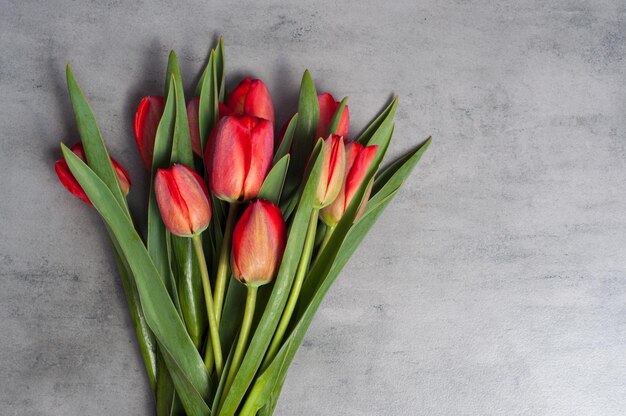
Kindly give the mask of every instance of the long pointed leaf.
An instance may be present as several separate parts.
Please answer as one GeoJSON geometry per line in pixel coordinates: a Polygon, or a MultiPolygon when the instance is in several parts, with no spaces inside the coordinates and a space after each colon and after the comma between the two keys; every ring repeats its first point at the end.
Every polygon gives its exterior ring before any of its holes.
{"type": "MultiPolygon", "coordinates": [[[[203,361],[192,342],[146,249],[132,224],[102,180],[72,152],[67,147],[62,146],[64,158],[73,174],[115,236],[134,276],[146,320],[165,353],[169,353],[180,369],[181,377],[185,377],[205,401],[210,395],[209,378],[203,361]]],[[[185,390],[180,380],[173,379],[177,386],[177,391],[182,394],[185,390]]],[[[192,396],[184,400],[195,400],[192,396]]]]}

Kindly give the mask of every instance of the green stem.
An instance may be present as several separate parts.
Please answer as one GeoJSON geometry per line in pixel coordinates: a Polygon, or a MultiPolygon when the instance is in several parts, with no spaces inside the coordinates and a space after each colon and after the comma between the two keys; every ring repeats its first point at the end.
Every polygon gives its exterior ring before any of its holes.
{"type": "Polygon", "coordinates": [[[304,244],[302,255],[296,273],[291,291],[280,321],[269,348],[261,367],[262,372],[276,355],[278,351],[296,306],[300,292],[311,258],[312,252],[314,247],[317,223],[318,219],[318,209],[313,209],[310,219],[304,244]]]}
{"type": "Polygon", "coordinates": [[[328,226],[323,240],[320,246],[318,253],[320,253],[324,250],[330,239],[335,229],[336,225],[332,226],[328,226]]]}
{"type": "Polygon", "coordinates": [[[215,292],[214,299],[216,315],[216,320],[218,324],[220,323],[224,299],[229,266],[232,234],[238,209],[238,205],[235,203],[230,203],[224,234],[220,250],[218,266],[215,287],[215,292]]]}
{"type": "Polygon", "coordinates": [[[237,343],[222,394],[219,407],[221,406],[232,384],[243,359],[243,356],[247,345],[254,316],[258,286],[248,286],[243,320],[237,343]]]}
{"type": "Polygon", "coordinates": [[[219,338],[219,329],[214,308],[208,271],[202,245],[202,241],[200,235],[194,235],[192,239],[200,267],[201,274],[207,312],[209,323],[210,336],[212,345],[216,370],[218,377],[221,377],[223,367],[223,363],[220,339],[219,338]]]}

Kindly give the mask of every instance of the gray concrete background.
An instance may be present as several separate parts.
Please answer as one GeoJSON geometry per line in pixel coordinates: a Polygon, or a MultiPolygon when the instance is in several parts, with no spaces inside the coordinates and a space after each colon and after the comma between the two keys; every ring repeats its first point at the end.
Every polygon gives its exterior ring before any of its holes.
{"type": "Polygon", "coordinates": [[[146,180],[132,139],[132,117],[140,96],[160,93],[169,48],[178,51],[187,86],[191,87],[217,34],[225,35],[229,84],[248,74],[265,79],[273,95],[281,122],[294,110],[301,72],[309,67],[320,90],[348,96],[355,134],[396,93],[401,101],[391,153],[396,155],[432,134],[436,140],[418,168],[354,257],[324,303],[290,371],[277,413],[281,415],[622,415],[626,410],[626,7],[623,1],[426,1],[422,2],[328,1],[300,6],[284,1],[225,4],[128,1],[0,1],[1,178],[0,405],[2,415],[149,415],[151,398],[110,251],[99,218],[60,187],[52,168],[60,142],[77,139],[64,79],[64,65],[69,61],[94,108],[111,153],[128,168],[136,185],[131,195],[132,208],[141,215],[145,196],[138,190],[146,180]]]}

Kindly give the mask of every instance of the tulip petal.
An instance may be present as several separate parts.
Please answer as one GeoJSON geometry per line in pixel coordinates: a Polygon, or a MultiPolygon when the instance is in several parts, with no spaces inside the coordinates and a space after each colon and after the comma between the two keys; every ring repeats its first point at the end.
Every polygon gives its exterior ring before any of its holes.
{"type": "Polygon", "coordinates": [[[134,129],[135,137],[138,149],[144,163],[145,168],[150,170],[152,165],[152,160],[155,138],[158,125],[164,110],[164,99],[160,96],[153,96],[149,97],[144,97],[141,101],[137,110],[134,123],[134,129]]]}
{"type": "Polygon", "coordinates": [[[267,120],[274,124],[275,120],[274,108],[269,91],[264,83],[260,80],[252,80],[244,105],[244,114],[251,115],[267,120]]]}
{"type": "Polygon", "coordinates": [[[189,236],[193,234],[189,220],[189,213],[185,202],[180,193],[175,181],[173,174],[170,170],[163,169],[159,169],[155,178],[154,184],[154,188],[159,209],[164,223],[171,233],[178,236],[189,236]]]}
{"type": "Polygon", "coordinates": [[[188,213],[189,226],[193,234],[203,231],[209,223],[211,218],[211,209],[208,198],[208,194],[202,178],[194,171],[183,165],[174,165],[171,169],[173,178],[179,193],[186,206],[188,213]]]}
{"type": "Polygon", "coordinates": [[[247,155],[246,148],[246,132],[236,116],[227,116],[220,121],[215,134],[210,141],[210,146],[205,155],[209,177],[211,191],[218,198],[232,202],[237,201],[241,194],[244,184],[246,168],[249,164],[246,160],[247,155]]]}
{"type": "Polygon", "coordinates": [[[256,123],[250,131],[249,143],[248,168],[246,172],[246,177],[243,190],[243,197],[245,201],[256,197],[271,166],[273,155],[273,127],[271,122],[263,119],[256,119],[256,123]]]}
{"type": "Polygon", "coordinates": [[[54,168],[57,175],[60,181],[65,188],[71,193],[79,199],[84,202],[91,206],[92,204],[84,191],[69,169],[67,163],[64,159],[60,159],[55,163],[54,168]]]}
{"type": "Polygon", "coordinates": [[[351,166],[347,177],[345,186],[346,192],[346,200],[345,205],[348,205],[361,184],[375,156],[378,146],[368,146],[364,148],[359,152],[351,166]]]}
{"type": "MultiPolygon", "coordinates": [[[[318,96],[318,101],[320,113],[316,134],[317,137],[325,137],[334,114],[337,110],[341,102],[336,102],[332,95],[328,93],[324,93],[319,95],[318,96]]],[[[339,124],[335,133],[341,136],[347,137],[349,132],[349,113],[348,106],[345,106],[340,119],[339,124]]]]}

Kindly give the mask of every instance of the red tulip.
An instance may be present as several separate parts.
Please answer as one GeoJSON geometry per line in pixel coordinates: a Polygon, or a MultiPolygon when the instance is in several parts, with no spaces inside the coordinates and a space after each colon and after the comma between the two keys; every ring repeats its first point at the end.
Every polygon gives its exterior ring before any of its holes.
{"type": "MultiPolygon", "coordinates": [[[[55,170],[59,179],[65,188],[78,198],[88,204],[92,205],[88,197],[80,185],[71,172],[67,163],[64,159],[59,159],[54,166],[55,170]]],[[[118,177],[122,191],[126,195],[129,193],[131,184],[130,177],[123,167],[116,160],[110,159],[118,177]]],[[[70,148],[82,161],[86,162],[86,160],[82,143],[78,142],[70,148]]]]}
{"type": "Polygon", "coordinates": [[[274,114],[274,109],[269,91],[263,81],[256,79],[245,78],[231,93],[227,100],[226,105],[233,113],[253,116],[265,119],[274,124],[275,119],[274,114]]]}
{"type": "MultiPolygon", "coordinates": [[[[335,101],[332,95],[328,93],[318,95],[319,111],[319,119],[315,137],[325,137],[328,128],[331,122],[332,118],[339,106],[340,102],[335,101]]],[[[337,129],[335,133],[341,136],[347,137],[349,132],[349,113],[348,106],[345,106],[342,113],[337,129]]]]}
{"type": "Polygon", "coordinates": [[[205,151],[205,161],[209,177],[209,182],[212,193],[220,199],[231,202],[240,201],[246,201],[256,197],[270,168],[273,155],[273,128],[271,122],[257,117],[236,115],[222,118],[211,137],[205,151]]]}
{"type": "Polygon", "coordinates": [[[154,145],[157,129],[164,110],[164,99],[160,96],[153,96],[151,97],[144,97],[141,101],[137,110],[134,123],[134,130],[137,146],[145,167],[149,171],[152,165],[154,145]]]}
{"type": "Polygon", "coordinates": [[[344,174],[346,159],[344,140],[342,136],[332,134],[324,140],[324,155],[318,188],[316,192],[315,205],[318,209],[324,207],[332,203],[336,198],[340,191],[344,181],[344,174]]]}
{"type": "Polygon", "coordinates": [[[249,205],[237,223],[233,232],[231,258],[231,268],[234,276],[242,283],[252,286],[259,286],[271,282],[277,274],[282,258],[286,242],[286,225],[279,208],[271,202],[262,200],[256,200],[249,205]]]}
{"type": "Polygon", "coordinates": [[[211,210],[207,190],[201,177],[195,171],[184,165],[176,164],[168,169],[158,169],[154,183],[155,194],[163,222],[172,234],[183,237],[191,237],[200,233],[208,227],[211,217],[211,210]]]}
{"type": "MultiPolygon", "coordinates": [[[[366,174],[372,163],[376,153],[377,149],[376,145],[364,147],[360,144],[356,142],[351,142],[346,145],[346,150],[345,181],[336,199],[328,206],[321,210],[320,215],[323,221],[331,227],[336,225],[344,214],[354,195],[363,181],[366,174]]],[[[371,191],[371,187],[367,190],[367,194],[364,202],[361,206],[359,212],[356,217],[355,222],[361,216],[365,208],[367,200],[371,191]]]]}

